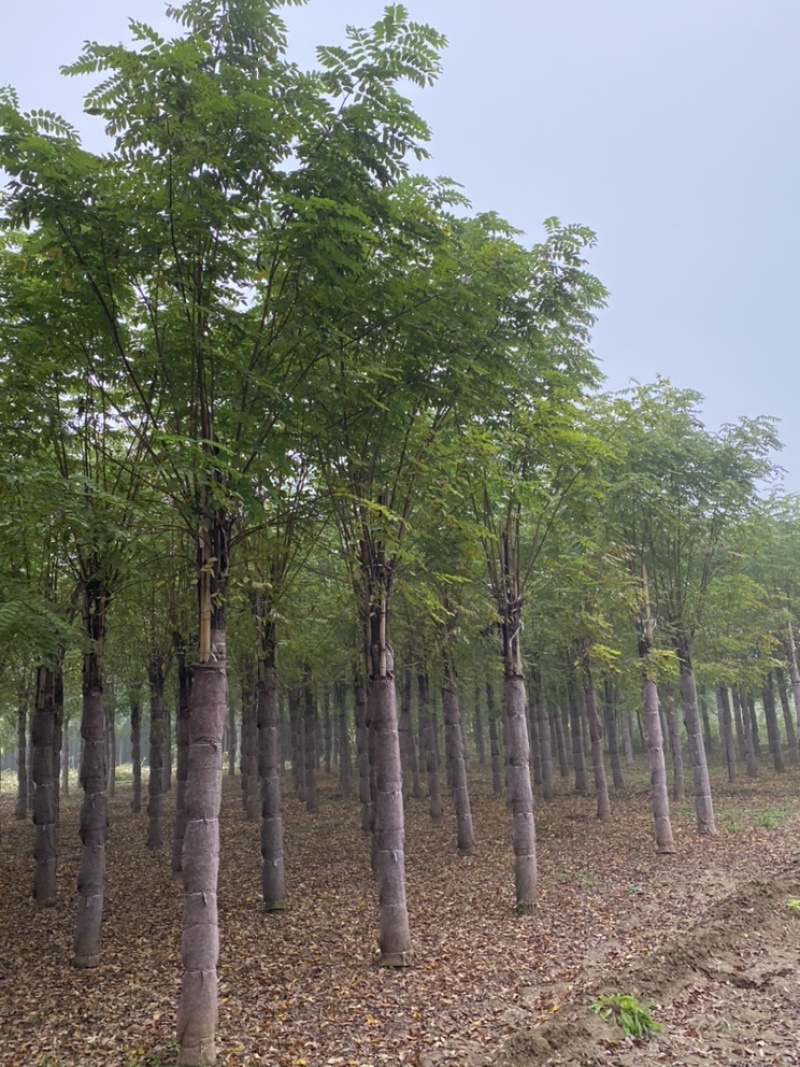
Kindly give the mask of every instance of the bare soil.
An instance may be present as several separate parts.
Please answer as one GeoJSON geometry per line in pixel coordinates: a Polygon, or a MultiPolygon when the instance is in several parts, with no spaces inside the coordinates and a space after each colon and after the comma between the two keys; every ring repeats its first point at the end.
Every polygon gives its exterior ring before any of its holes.
{"type": "MultiPolygon", "coordinates": [[[[244,821],[237,778],[226,780],[220,881],[221,953],[220,1063],[237,1067],[370,1067],[405,1064],[415,1067],[532,1067],[545,1064],[608,1065],[800,1065],[800,918],[786,904],[800,893],[800,770],[729,784],[714,770],[718,836],[699,838],[689,804],[673,807],[677,853],[661,858],[654,851],[642,768],[616,798],[610,823],[596,822],[593,798],[574,796],[567,780],[555,802],[537,807],[541,901],[533,917],[514,915],[508,816],[481,773],[471,782],[477,849],[469,858],[456,855],[454,818],[432,825],[424,801],[409,802],[407,824],[408,891],[416,964],[397,973],[375,967],[374,920],[368,846],[359,830],[357,804],[338,797],[335,782],[322,778],[320,812],[309,816],[292,797],[285,802],[289,909],[267,917],[259,909],[258,825],[244,821]],[[648,1041],[634,1041],[590,1011],[600,992],[635,993],[666,1029],[648,1041]]],[[[179,938],[182,889],[170,876],[168,848],[152,854],[145,849],[146,815],[131,815],[129,787],[119,786],[112,802],[103,959],[94,973],[69,966],[78,853],[77,794],[63,800],[59,900],[54,908],[37,912],[31,899],[31,826],[13,819],[13,797],[0,796],[0,1066],[5,1067],[153,1067],[174,1063],[175,1008],[180,979],[179,938]]]]}

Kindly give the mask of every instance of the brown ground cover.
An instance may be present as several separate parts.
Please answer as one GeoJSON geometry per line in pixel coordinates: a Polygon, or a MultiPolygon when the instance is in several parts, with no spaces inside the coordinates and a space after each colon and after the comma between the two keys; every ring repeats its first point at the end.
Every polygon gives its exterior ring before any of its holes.
{"type": "MultiPolygon", "coordinates": [[[[800,815],[800,771],[775,776],[763,770],[755,781],[743,779],[731,786],[715,775],[718,837],[699,840],[688,805],[673,809],[677,853],[669,858],[654,855],[647,792],[641,772],[614,802],[612,821],[598,825],[592,798],[563,793],[538,809],[540,904],[533,917],[514,916],[508,819],[482,776],[472,782],[477,849],[471,857],[456,856],[454,819],[433,826],[422,802],[410,802],[407,821],[408,893],[417,965],[398,973],[374,967],[373,908],[368,852],[354,803],[337,798],[335,784],[322,778],[320,812],[309,816],[292,798],[285,801],[288,910],[280,916],[260,914],[258,825],[244,821],[237,778],[226,780],[220,881],[221,953],[220,1063],[237,1067],[348,1067],[465,1065],[612,1064],[800,1064],[800,918],[785,903],[800,892],[796,820],[800,815]],[[638,994],[666,1029],[647,1043],[636,1043],[592,1014],[590,1007],[600,991],[638,994]]],[[[144,847],[146,816],[129,813],[130,791],[123,784],[112,801],[103,961],[95,973],[69,967],[77,864],[77,791],[62,803],[59,903],[38,913],[31,899],[30,825],[13,820],[11,794],[0,797],[0,1064],[4,1067],[156,1067],[174,1062],[173,1032],[180,975],[179,936],[182,890],[170,875],[167,849],[151,854],[144,847]]]]}

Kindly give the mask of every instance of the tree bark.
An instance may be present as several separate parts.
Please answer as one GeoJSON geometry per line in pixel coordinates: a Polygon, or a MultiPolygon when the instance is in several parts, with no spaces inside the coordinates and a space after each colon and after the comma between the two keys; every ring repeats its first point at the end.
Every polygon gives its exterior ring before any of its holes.
{"type": "Polygon", "coordinates": [[[54,670],[43,666],[37,670],[35,707],[32,723],[34,796],[33,801],[34,844],[33,855],[35,861],[33,895],[36,906],[40,908],[52,906],[56,904],[57,844],[57,809],[56,792],[57,768],[55,749],[56,715],[54,685],[54,670]]]}
{"type": "Polygon", "coordinates": [[[559,766],[559,771],[561,778],[569,778],[570,768],[566,736],[564,725],[565,721],[565,714],[564,709],[560,706],[556,706],[553,715],[553,720],[555,728],[559,766]]]}
{"type": "Polygon", "coordinates": [[[355,673],[353,685],[354,697],[354,712],[356,733],[357,755],[357,762],[359,778],[359,798],[361,814],[361,828],[364,833],[370,833],[372,828],[372,803],[370,783],[370,762],[369,743],[367,729],[367,714],[364,684],[359,672],[355,673]]]}
{"type": "Polygon", "coordinates": [[[746,760],[746,748],[744,726],[741,704],[736,697],[736,690],[734,686],[731,692],[731,698],[739,759],[743,762],[746,760]]]}
{"type": "Polygon", "coordinates": [[[762,695],[770,751],[772,755],[775,772],[783,773],[785,769],[781,748],[781,742],[779,732],[775,705],[772,672],[768,672],[763,686],[762,695]]]}
{"type": "Polygon", "coordinates": [[[746,707],[751,723],[751,730],[754,752],[756,757],[761,757],[761,747],[757,711],[752,690],[743,695],[743,711],[746,707]]]}
{"type": "Polygon", "coordinates": [[[788,635],[787,648],[791,682],[797,725],[800,731],[800,669],[798,665],[797,651],[793,628],[793,624],[790,619],[788,626],[788,635]]]}
{"type": "Polygon", "coordinates": [[[528,914],[533,911],[536,901],[537,876],[536,839],[529,761],[529,747],[526,717],[527,700],[522,672],[512,675],[506,674],[504,690],[504,708],[506,720],[507,748],[507,780],[508,800],[512,818],[512,840],[514,855],[516,910],[518,914],[528,914]]]}
{"type": "Polygon", "coordinates": [[[689,744],[693,778],[693,792],[698,834],[703,835],[712,835],[716,833],[710,783],[699,714],[694,674],[687,640],[678,643],[677,653],[680,667],[680,691],[689,744]]]}
{"type": "Polygon", "coordinates": [[[149,772],[148,781],[148,829],[146,843],[148,849],[153,850],[161,848],[163,841],[164,743],[164,692],[165,676],[164,663],[160,656],[155,655],[148,667],[150,702],[149,772]]]}
{"type": "Polygon", "coordinates": [[[536,699],[536,711],[539,727],[539,739],[542,769],[542,793],[544,801],[551,801],[555,798],[554,775],[554,766],[550,725],[550,719],[544,694],[540,689],[536,699]]]}
{"type": "Polygon", "coordinates": [[[81,732],[83,743],[80,782],[84,792],[80,816],[80,836],[82,844],[77,883],[78,893],[77,914],[74,937],[74,960],[76,967],[87,968],[98,966],[100,961],[100,937],[103,907],[108,825],[106,753],[103,699],[102,654],[105,632],[107,593],[99,579],[91,578],[84,583],[84,629],[86,644],[83,659],[82,691],[83,697],[81,732]]]}
{"type": "Polygon", "coordinates": [[[587,793],[588,789],[585,760],[580,721],[581,717],[576,685],[575,684],[572,669],[570,669],[568,683],[568,694],[570,718],[570,726],[574,775],[574,791],[582,795],[587,793]]]}
{"type": "Polygon", "coordinates": [[[27,752],[28,748],[27,727],[27,713],[28,691],[26,685],[18,695],[17,718],[17,789],[15,809],[15,818],[23,820],[27,817],[28,809],[28,773],[27,752]]]}
{"type": "Polygon", "coordinates": [[[429,801],[429,812],[431,819],[435,822],[439,822],[443,816],[439,771],[439,764],[431,706],[429,678],[427,674],[419,673],[418,678],[419,710],[420,722],[423,734],[429,801]]]}
{"type": "Polygon", "coordinates": [[[716,689],[716,697],[720,730],[720,736],[723,754],[725,758],[729,781],[734,781],[737,777],[736,757],[732,725],[730,701],[727,687],[720,685],[716,689]]]}
{"type": "Polygon", "coordinates": [[[258,737],[259,771],[261,782],[261,838],[263,912],[270,913],[283,911],[285,907],[285,887],[282,807],[278,758],[278,725],[276,651],[276,624],[265,620],[262,624],[261,650],[258,678],[258,737]]]}
{"type": "Polygon", "coordinates": [[[607,779],[603,757],[602,730],[600,719],[597,708],[597,699],[590,667],[585,664],[583,669],[584,683],[584,697],[591,743],[591,751],[595,786],[597,802],[597,816],[599,820],[606,821],[610,818],[611,810],[608,792],[607,779]]]}
{"type": "Polygon", "coordinates": [[[685,786],[683,752],[679,716],[674,696],[674,692],[671,683],[665,687],[665,701],[669,730],[670,749],[672,757],[673,773],[673,782],[672,797],[674,801],[679,802],[685,799],[685,786]]]}
{"type": "Polygon", "coordinates": [[[446,664],[443,672],[442,693],[445,728],[446,751],[452,767],[453,797],[456,819],[458,851],[463,854],[470,854],[474,847],[474,836],[465,760],[465,746],[455,674],[451,664],[446,664]]]}
{"type": "Polygon", "coordinates": [[[486,767],[486,754],[484,724],[481,695],[481,689],[480,685],[476,680],[474,691],[474,735],[476,754],[478,759],[478,763],[481,768],[486,767]]]}
{"type": "Polygon", "coordinates": [[[798,742],[790,707],[785,674],[782,668],[776,668],[775,673],[776,680],[785,726],[789,756],[789,762],[793,766],[800,764],[800,752],[798,748],[798,742]]]}
{"type": "Polygon", "coordinates": [[[302,722],[304,750],[304,763],[305,769],[304,784],[305,798],[307,811],[312,813],[318,811],[318,798],[316,778],[317,749],[316,744],[317,709],[313,690],[310,679],[310,672],[306,672],[303,696],[303,717],[302,722]]]}
{"type": "Polygon", "coordinates": [[[491,683],[487,681],[486,685],[487,705],[487,713],[489,720],[491,767],[493,795],[498,796],[503,794],[502,765],[499,734],[497,727],[497,717],[495,712],[494,689],[491,683]]]}
{"type": "Polygon", "coordinates": [[[132,774],[132,786],[131,811],[138,814],[141,810],[141,687],[140,683],[134,683],[129,688],[130,727],[132,774]]]}
{"type": "Polygon", "coordinates": [[[658,854],[669,854],[673,852],[673,835],[671,825],[669,799],[657,686],[655,681],[648,676],[646,664],[643,669],[643,698],[651,788],[651,803],[654,821],[654,830],[658,854]]]}
{"type": "Polygon", "coordinates": [[[189,731],[189,723],[191,692],[191,672],[187,660],[187,645],[182,635],[176,632],[173,636],[173,645],[176,653],[177,671],[176,746],[176,792],[171,859],[171,868],[174,875],[179,875],[182,870],[182,856],[186,827],[186,791],[188,771],[189,731]]]}
{"type": "Polygon", "coordinates": [[[400,720],[399,725],[404,788],[404,796],[420,799],[422,795],[418,761],[412,719],[412,676],[410,671],[406,670],[403,674],[400,689],[400,720]]]}
{"type": "Polygon", "coordinates": [[[734,707],[738,707],[742,722],[744,738],[745,756],[748,777],[753,778],[757,776],[757,763],[753,741],[752,722],[749,710],[743,698],[739,687],[734,687],[732,693],[734,707]]]}
{"type": "MultiPolygon", "coordinates": [[[[603,705],[606,730],[607,744],[612,771],[612,776],[614,787],[619,790],[624,788],[624,779],[620,757],[617,728],[616,707],[614,697],[614,688],[609,678],[605,677],[603,685],[603,705]]],[[[645,732],[648,737],[648,753],[650,749],[650,742],[646,724],[645,732]]],[[[645,719],[647,714],[645,709],[645,719]]]]}
{"type": "Polygon", "coordinates": [[[348,799],[352,796],[353,782],[353,771],[350,738],[347,722],[346,695],[346,688],[343,682],[337,682],[334,691],[334,696],[337,712],[337,720],[339,763],[339,782],[342,796],[348,799]]]}
{"type": "Polygon", "coordinates": [[[257,707],[257,694],[254,689],[249,665],[244,668],[241,689],[242,708],[241,713],[240,768],[242,792],[242,805],[247,821],[257,821],[259,817],[260,801],[260,789],[258,764],[257,707]]]}
{"type": "Polygon", "coordinates": [[[330,775],[331,771],[333,740],[333,734],[330,705],[330,692],[326,685],[323,692],[323,714],[322,718],[323,736],[323,756],[325,774],[330,775]]]}

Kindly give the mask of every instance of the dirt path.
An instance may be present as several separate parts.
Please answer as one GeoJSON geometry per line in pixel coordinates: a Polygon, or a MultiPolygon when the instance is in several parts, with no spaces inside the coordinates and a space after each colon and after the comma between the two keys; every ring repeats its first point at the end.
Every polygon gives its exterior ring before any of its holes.
{"type": "MultiPolygon", "coordinates": [[[[514,916],[507,814],[484,780],[472,783],[477,852],[466,859],[456,856],[453,819],[431,825],[423,802],[408,806],[408,892],[417,965],[398,974],[374,967],[374,916],[368,850],[358,827],[358,807],[335,796],[335,783],[323,781],[321,810],[311,817],[291,798],[286,803],[288,910],[281,916],[262,916],[259,907],[258,825],[244,821],[237,779],[226,780],[220,883],[221,955],[220,1064],[235,1067],[353,1067],[512,1064],[566,1063],[797,1064],[799,919],[785,908],[785,897],[800,893],[795,874],[800,771],[774,777],[763,771],[756,781],[731,787],[715,778],[718,837],[699,840],[687,805],[674,811],[677,851],[673,857],[655,856],[642,777],[615,799],[611,823],[597,824],[593,800],[565,792],[538,810],[540,905],[532,918],[514,916]],[[587,1009],[602,988],[652,999],[666,1032],[643,1048],[632,1046],[587,1009]],[[692,927],[716,903],[718,939],[702,949],[692,927]]],[[[7,1067],[157,1067],[174,1062],[174,1015],[180,976],[178,945],[182,890],[170,877],[168,851],[146,852],[144,817],[130,814],[128,790],[121,788],[112,804],[103,962],[91,975],[69,967],[77,858],[77,796],[63,802],[59,900],[55,908],[37,913],[30,898],[30,824],[15,822],[11,795],[0,797],[0,1066],[7,1067]]]]}

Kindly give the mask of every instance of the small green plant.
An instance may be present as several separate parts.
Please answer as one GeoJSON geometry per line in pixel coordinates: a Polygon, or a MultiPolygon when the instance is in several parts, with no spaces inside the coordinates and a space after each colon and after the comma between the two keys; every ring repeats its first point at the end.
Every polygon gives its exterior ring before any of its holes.
{"type": "Polygon", "coordinates": [[[615,1022],[629,1037],[647,1038],[663,1030],[662,1024],[653,1018],[647,1006],[641,1005],[634,996],[627,994],[606,994],[600,996],[592,1006],[593,1012],[609,1022],[615,1022]]]}
{"type": "Polygon", "coordinates": [[[761,828],[774,829],[781,827],[787,821],[788,813],[785,809],[781,809],[765,808],[759,815],[756,820],[756,826],[761,828]]]}
{"type": "Polygon", "coordinates": [[[800,898],[793,897],[789,897],[786,902],[786,906],[788,910],[794,914],[800,914],[800,898]]]}

